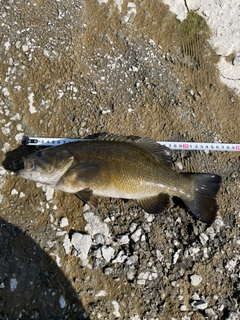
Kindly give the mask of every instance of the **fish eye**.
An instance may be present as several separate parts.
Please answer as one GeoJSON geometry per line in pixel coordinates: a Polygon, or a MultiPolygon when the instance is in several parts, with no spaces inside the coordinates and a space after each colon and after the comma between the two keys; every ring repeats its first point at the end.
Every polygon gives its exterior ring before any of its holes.
{"type": "Polygon", "coordinates": [[[39,157],[42,157],[42,153],[43,152],[39,151],[35,154],[39,157]]]}

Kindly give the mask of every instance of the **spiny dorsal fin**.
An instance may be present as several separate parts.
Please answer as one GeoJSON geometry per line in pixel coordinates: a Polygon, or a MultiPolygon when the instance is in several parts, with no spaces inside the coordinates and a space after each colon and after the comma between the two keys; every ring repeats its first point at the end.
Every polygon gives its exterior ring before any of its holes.
{"type": "Polygon", "coordinates": [[[109,133],[103,133],[105,134],[100,134],[96,139],[96,140],[107,141],[111,141],[124,142],[128,143],[133,144],[133,143],[138,145],[143,149],[147,150],[149,152],[154,156],[155,160],[165,166],[169,166],[171,164],[172,154],[171,149],[168,148],[164,146],[149,138],[144,138],[136,136],[129,136],[117,135],[109,133]]]}

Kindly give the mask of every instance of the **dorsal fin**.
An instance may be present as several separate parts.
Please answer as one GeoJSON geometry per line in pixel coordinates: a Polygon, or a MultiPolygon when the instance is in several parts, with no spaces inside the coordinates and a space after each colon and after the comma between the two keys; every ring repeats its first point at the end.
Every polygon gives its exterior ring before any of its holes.
{"type": "Polygon", "coordinates": [[[136,136],[129,136],[117,135],[109,133],[103,133],[105,134],[100,134],[96,139],[96,140],[107,141],[111,141],[124,142],[133,144],[138,144],[141,148],[146,150],[151,153],[152,156],[154,156],[155,160],[165,166],[169,166],[171,163],[172,156],[171,149],[168,148],[164,146],[149,138],[144,138],[136,136]]]}

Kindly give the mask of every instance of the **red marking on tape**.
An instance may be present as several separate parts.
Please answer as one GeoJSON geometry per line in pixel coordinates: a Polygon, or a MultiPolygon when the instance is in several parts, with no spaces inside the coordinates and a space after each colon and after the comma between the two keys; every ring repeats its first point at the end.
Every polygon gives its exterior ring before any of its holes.
{"type": "Polygon", "coordinates": [[[238,145],[237,147],[236,145],[236,150],[240,150],[240,145],[238,145]]]}
{"type": "Polygon", "coordinates": [[[182,147],[186,149],[190,147],[189,146],[188,144],[183,144],[182,147]]]}

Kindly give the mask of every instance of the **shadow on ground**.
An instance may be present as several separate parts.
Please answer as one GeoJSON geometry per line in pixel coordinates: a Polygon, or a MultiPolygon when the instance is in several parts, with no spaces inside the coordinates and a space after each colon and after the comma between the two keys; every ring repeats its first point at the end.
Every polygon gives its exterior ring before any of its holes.
{"type": "Polygon", "coordinates": [[[0,253],[1,257],[0,262],[0,319],[16,320],[20,318],[25,319],[89,319],[85,311],[74,290],[67,279],[54,261],[40,248],[38,244],[17,227],[7,222],[3,219],[0,219],[0,253]]]}

